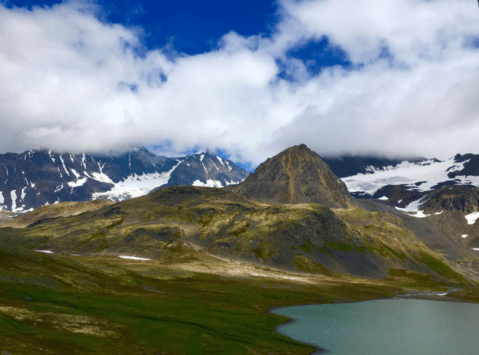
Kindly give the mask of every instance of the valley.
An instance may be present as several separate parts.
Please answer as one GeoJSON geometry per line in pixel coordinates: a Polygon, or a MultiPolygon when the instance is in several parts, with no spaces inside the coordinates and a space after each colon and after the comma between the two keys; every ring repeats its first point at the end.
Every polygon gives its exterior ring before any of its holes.
{"type": "MultiPolygon", "coordinates": [[[[349,302],[387,298],[409,294],[417,297],[466,302],[477,302],[478,263],[473,249],[461,237],[454,239],[452,234],[463,233],[468,226],[463,211],[449,211],[426,218],[416,218],[399,210],[385,200],[352,198],[345,185],[316,153],[303,145],[292,147],[269,159],[239,184],[222,188],[181,185],[166,186],[139,197],[114,202],[100,199],[81,202],[64,202],[45,206],[7,220],[0,227],[0,304],[1,344],[6,344],[4,354],[62,354],[67,351],[74,354],[211,354],[311,354],[315,349],[275,333],[275,328],[287,319],[268,313],[274,308],[292,305],[349,302]]],[[[471,230],[471,242],[477,239],[471,230]]]]}

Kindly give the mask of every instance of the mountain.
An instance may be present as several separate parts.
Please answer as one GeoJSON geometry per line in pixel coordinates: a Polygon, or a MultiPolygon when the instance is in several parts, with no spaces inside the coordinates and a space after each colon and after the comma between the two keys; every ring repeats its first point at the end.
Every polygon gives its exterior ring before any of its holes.
{"type": "Polygon", "coordinates": [[[208,153],[202,153],[180,158],[171,158],[155,155],[143,148],[134,147],[120,154],[106,154],[100,155],[59,153],[43,150],[32,150],[19,154],[8,153],[0,155],[0,208],[15,212],[22,212],[46,205],[68,201],[87,201],[93,199],[106,199],[117,201],[144,195],[157,187],[178,184],[213,186],[218,187],[238,183],[245,179],[249,173],[238,167],[232,162],[208,153]]]}
{"type": "Polygon", "coordinates": [[[236,192],[249,198],[253,198],[268,203],[288,203],[292,204],[305,203],[316,203],[331,208],[346,208],[355,205],[345,185],[331,170],[321,157],[303,144],[289,148],[262,163],[244,182],[232,188],[236,192]]]}
{"type": "Polygon", "coordinates": [[[244,180],[250,174],[243,169],[237,166],[232,162],[207,151],[207,152],[191,155],[183,159],[171,175],[167,183],[160,187],[180,185],[186,185],[210,187],[224,187],[230,185],[234,185],[244,180]]]}

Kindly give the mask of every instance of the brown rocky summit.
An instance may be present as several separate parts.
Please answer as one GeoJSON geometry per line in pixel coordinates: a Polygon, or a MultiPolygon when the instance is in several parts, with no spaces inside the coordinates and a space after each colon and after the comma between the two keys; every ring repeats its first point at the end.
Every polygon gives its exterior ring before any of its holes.
{"type": "Polygon", "coordinates": [[[329,208],[347,208],[355,205],[345,185],[331,170],[318,154],[311,151],[306,145],[303,144],[291,147],[264,162],[242,183],[233,187],[234,191],[247,197],[252,198],[268,203],[296,204],[305,203],[315,203],[323,205],[329,208]]]}

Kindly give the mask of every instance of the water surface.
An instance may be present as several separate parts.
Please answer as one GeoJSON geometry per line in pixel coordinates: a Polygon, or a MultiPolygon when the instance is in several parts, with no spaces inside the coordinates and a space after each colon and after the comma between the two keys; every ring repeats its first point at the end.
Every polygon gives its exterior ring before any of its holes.
{"type": "Polygon", "coordinates": [[[273,313],[289,317],[295,321],[278,327],[278,332],[296,340],[314,345],[328,350],[330,355],[403,355],[408,354],[431,355],[479,355],[479,304],[471,304],[407,299],[393,299],[352,303],[287,307],[274,310],[273,313]]]}

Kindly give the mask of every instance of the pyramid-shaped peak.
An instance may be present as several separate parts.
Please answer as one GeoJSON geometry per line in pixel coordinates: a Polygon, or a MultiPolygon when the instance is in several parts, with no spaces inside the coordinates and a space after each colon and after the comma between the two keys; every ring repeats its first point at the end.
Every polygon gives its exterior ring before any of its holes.
{"type": "Polygon", "coordinates": [[[277,155],[277,156],[282,155],[294,155],[313,156],[318,156],[319,158],[319,155],[313,151],[308,147],[304,144],[299,144],[301,145],[296,145],[286,149],[277,155]]]}
{"type": "Polygon", "coordinates": [[[245,196],[253,198],[269,203],[317,203],[332,208],[346,208],[355,205],[345,185],[331,170],[318,154],[309,149],[306,145],[302,144],[287,149],[259,165],[255,172],[248,177],[244,182],[235,187],[235,191],[245,196]]]}

